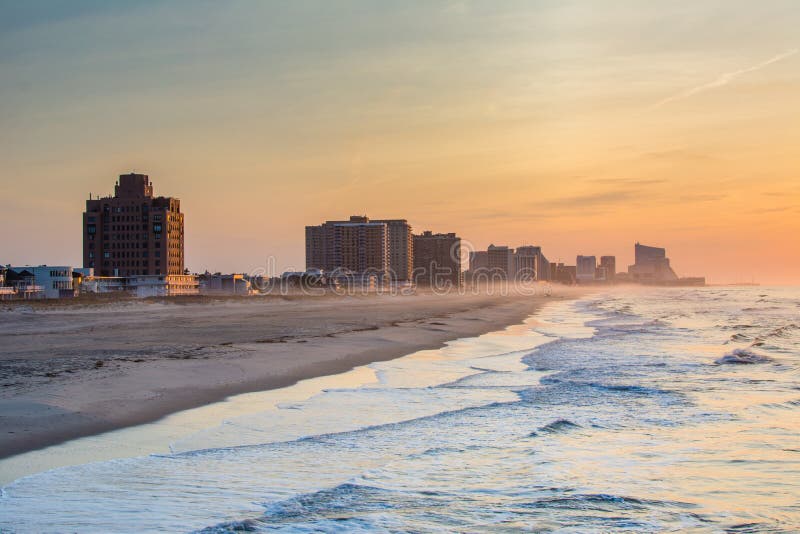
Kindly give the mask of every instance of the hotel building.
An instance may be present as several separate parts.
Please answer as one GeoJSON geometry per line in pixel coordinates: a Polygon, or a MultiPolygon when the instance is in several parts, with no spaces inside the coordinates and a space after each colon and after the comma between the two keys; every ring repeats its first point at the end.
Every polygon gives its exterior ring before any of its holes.
{"type": "Polygon", "coordinates": [[[596,256],[585,256],[579,255],[576,259],[576,278],[578,283],[590,283],[595,281],[597,265],[596,256]]]}
{"type": "Polygon", "coordinates": [[[154,197],[153,187],[147,175],[131,173],[120,175],[113,196],[86,200],[86,210],[83,215],[83,267],[94,268],[96,276],[182,275],[184,271],[184,216],[180,210],[180,200],[173,197],[154,197]]]}
{"type": "Polygon", "coordinates": [[[354,274],[373,274],[381,278],[388,278],[395,281],[405,281],[410,280],[413,267],[413,237],[410,226],[405,219],[371,220],[365,216],[352,216],[346,221],[327,221],[318,226],[306,226],[306,270],[319,269],[327,272],[348,271],[354,274]]]}
{"type": "Polygon", "coordinates": [[[678,281],[678,277],[673,270],[670,264],[670,260],[666,256],[666,252],[664,248],[641,245],[638,241],[635,245],[635,264],[628,267],[628,272],[632,281],[647,283],[653,282],[660,283],[678,281]]]}
{"type": "Polygon", "coordinates": [[[461,238],[454,233],[440,234],[435,234],[430,231],[426,231],[413,237],[413,253],[414,280],[417,284],[441,287],[447,285],[458,286],[462,283],[461,262],[461,238]]]}
{"type": "Polygon", "coordinates": [[[609,282],[613,282],[616,277],[616,260],[615,256],[601,256],[600,261],[600,267],[604,273],[604,279],[609,282]]]}

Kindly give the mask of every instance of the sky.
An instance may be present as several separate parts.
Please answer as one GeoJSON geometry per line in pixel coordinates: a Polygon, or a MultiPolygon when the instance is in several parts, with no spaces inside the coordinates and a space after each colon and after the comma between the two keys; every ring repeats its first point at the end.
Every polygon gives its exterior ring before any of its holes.
{"type": "Polygon", "coordinates": [[[62,1],[0,3],[0,263],[80,265],[82,241],[81,216],[88,194],[111,194],[117,175],[133,171],[149,174],[157,195],[179,197],[185,214],[186,264],[193,271],[245,272],[269,266],[278,271],[304,267],[304,226],[355,214],[409,220],[415,231],[456,232],[472,246],[538,244],[550,260],[574,264],[576,254],[616,255],[619,271],[632,262],[634,242],[665,247],[679,276],[705,275],[713,284],[754,280],[766,284],[800,283],[800,6],[795,0],[589,1],[318,1],[62,1]]]}

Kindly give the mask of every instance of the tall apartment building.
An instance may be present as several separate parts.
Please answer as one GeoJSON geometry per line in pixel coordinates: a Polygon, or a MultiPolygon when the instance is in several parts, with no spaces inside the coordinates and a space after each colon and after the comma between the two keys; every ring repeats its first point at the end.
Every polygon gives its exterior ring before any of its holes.
{"type": "Polygon", "coordinates": [[[440,287],[449,284],[457,287],[462,283],[461,264],[461,238],[454,233],[440,234],[435,234],[430,231],[426,231],[413,237],[413,263],[414,281],[421,285],[433,285],[440,287]]]}
{"type": "Polygon", "coordinates": [[[120,175],[113,196],[86,200],[86,210],[83,214],[83,267],[94,268],[96,276],[181,275],[184,271],[184,216],[180,210],[180,201],[173,197],[154,197],[153,187],[147,175],[131,173],[120,175]]]}
{"type": "Polygon", "coordinates": [[[671,267],[669,258],[666,257],[666,252],[664,248],[654,247],[643,245],[637,242],[635,245],[635,264],[628,267],[628,273],[633,281],[644,282],[674,282],[678,280],[678,277],[671,267]]]}
{"type": "Polygon", "coordinates": [[[506,279],[509,275],[513,276],[513,250],[507,246],[496,246],[492,244],[487,249],[487,255],[488,269],[493,272],[499,274],[506,279]]]}
{"type": "Polygon", "coordinates": [[[473,272],[488,269],[488,251],[469,251],[469,270],[473,272]]]}
{"type": "Polygon", "coordinates": [[[504,278],[522,281],[551,280],[551,268],[549,260],[542,254],[541,247],[537,246],[522,246],[515,249],[505,246],[490,245],[486,251],[476,251],[470,253],[470,271],[472,275],[481,272],[490,273],[504,278]]]}
{"type": "Polygon", "coordinates": [[[410,225],[405,219],[371,220],[365,216],[352,216],[346,221],[327,221],[318,226],[306,226],[306,269],[319,269],[330,272],[345,269],[358,273],[372,272],[387,276],[394,280],[402,281],[410,280],[413,267],[413,238],[410,225]]]}
{"type": "Polygon", "coordinates": [[[335,268],[345,269],[357,273],[372,273],[382,277],[386,275],[389,268],[388,241],[388,235],[386,224],[374,222],[354,222],[334,225],[334,257],[335,268]]]}
{"type": "Polygon", "coordinates": [[[406,281],[411,280],[414,263],[414,240],[411,227],[405,219],[388,219],[384,220],[375,220],[372,222],[382,223],[386,224],[387,230],[389,257],[389,266],[392,279],[396,281],[406,281]]]}
{"type": "Polygon", "coordinates": [[[578,283],[585,283],[594,282],[596,276],[597,262],[595,256],[585,256],[579,255],[576,259],[576,278],[578,283]]]}
{"type": "Polygon", "coordinates": [[[542,254],[541,247],[537,246],[520,246],[514,251],[513,258],[513,271],[512,278],[520,281],[547,280],[551,279],[549,260],[542,254]]]}
{"type": "Polygon", "coordinates": [[[609,282],[613,282],[616,277],[616,260],[615,256],[601,256],[600,261],[600,268],[603,269],[605,276],[605,280],[609,282]]]}

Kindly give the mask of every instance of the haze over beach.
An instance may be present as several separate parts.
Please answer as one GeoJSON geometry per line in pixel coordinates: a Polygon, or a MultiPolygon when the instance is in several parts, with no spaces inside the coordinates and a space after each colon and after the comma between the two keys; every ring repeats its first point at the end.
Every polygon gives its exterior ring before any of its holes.
{"type": "Polygon", "coordinates": [[[199,1],[0,0],[0,524],[0,533],[283,532],[618,532],[800,533],[800,180],[800,4],[790,0],[661,2],[605,1],[199,1]]]}
{"type": "Polygon", "coordinates": [[[660,243],[681,263],[683,275],[705,274],[710,282],[798,283],[800,248],[793,245],[800,230],[798,168],[800,61],[796,2],[774,0],[761,2],[571,2],[246,2],[4,2],[0,41],[3,181],[0,203],[4,262],[79,264],[76,206],[91,194],[110,194],[110,177],[133,170],[151,175],[159,189],[180,197],[191,221],[185,233],[191,270],[249,271],[277,258],[276,272],[303,268],[302,227],[312,221],[365,212],[407,218],[415,228],[454,228],[479,249],[498,240],[543,245],[552,260],[567,261],[586,247],[619,257],[620,266],[632,263],[631,242],[660,243]]]}

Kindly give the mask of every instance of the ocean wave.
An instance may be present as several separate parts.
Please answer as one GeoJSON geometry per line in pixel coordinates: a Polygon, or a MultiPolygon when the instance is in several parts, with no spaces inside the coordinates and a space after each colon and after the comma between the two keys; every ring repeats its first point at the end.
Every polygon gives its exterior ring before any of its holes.
{"type": "Polygon", "coordinates": [[[715,363],[719,365],[730,364],[750,364],[767,363],[772,361],[769,357],[755,353],[755,352],[744,349],[737,348],[715,361],[715,363]]]}
{"type": "Polygon", "coordinates": [[[582,427],[582,426],[566,419],[558,419],[550,423],[539,428],[535,431],[530,433],[528,437],[536,437],[542,434],[548,434],[561,433],[582,427]]]}
{"type": "Polygon", "coordinates": [[[244,519],[246,520],[233,521],[224,523],[214,526],[195,531],[198,534],[229,534],[247,532],[257,532],[263,530],[266,525],[265,525],[263,521],[256,519],[244,519]]]}
{"type": "Polygon", "coordinates": [[[698,506],[687,502],[645,499],[607,494],[577,494],[572,495],[553,497],[548,497],[536,500],[529,506],[537,508],[556,508],[609,511],[622,509],[627,510],[643,509],[654,507],[666,507],[690,509],[698,506]]]}
{"type": "MultiPolygon", "coordinates": [[[[563,385],[575,387],[585,387],[613,392],[630,393],[645,395],[670,395],[675,393],[671,391],[639,385],[621,384],[609,384],[591,381],[565,380],[556,375],[542,377],[540,381],[543,385],[563,385]]],[[[565,373],[559,373],[562,377],[565,373]]]]}
{"type": "Polygon", "coordinates": [[[733,342],[737,342],[750,341],[752,338],[744,334],[740,333],[736,333],[736,334],[731,335],[728,342],[727,343],[733,342]]]}
{"type": "Polygon", "coordinates": [[[800,326],[796,324],[792,323],[774,329],[767,333],[765,337],[777,337],[786,338],[792,335],[794,331],[800,330],[800,326]]]}

